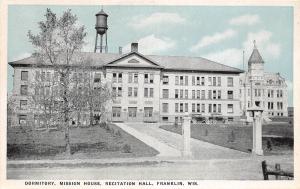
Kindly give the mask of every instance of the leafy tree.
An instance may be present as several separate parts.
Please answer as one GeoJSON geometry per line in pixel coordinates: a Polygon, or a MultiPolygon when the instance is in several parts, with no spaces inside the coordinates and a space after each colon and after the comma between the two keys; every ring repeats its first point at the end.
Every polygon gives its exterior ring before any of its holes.
{"type": "Polygon", "coordinates": [[[66,152],[70,154],[70,138],[69,134],[70,124],[70,114],[73,108],[72,101],[74,97],[73,94],[71,81],[72,66],[70,65],[78,64],[81,59],[76,57],[76,53],[81,51],[86,34],[84,26],[78,26],[76,16],[72,14],[70,9],[64,12],[59,19],[50,9],[47,9],[45,16],[45,20],[38,23],[40,32],[35,35],[29,30],[28,35],[29,39],[35,48],[35,52],[34,55],[37,60],[37,66],[52,66],[52,67],[58,75],[59,96],[62,102],[58,109],[63,118],[63,125],[65,132],[66,152]]]}

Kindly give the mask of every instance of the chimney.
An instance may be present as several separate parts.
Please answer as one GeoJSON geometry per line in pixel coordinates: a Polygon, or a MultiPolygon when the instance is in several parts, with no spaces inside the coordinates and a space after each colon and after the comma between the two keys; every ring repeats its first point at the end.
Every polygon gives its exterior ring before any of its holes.
{"type": "Polygon", "coordinates": [[[119,46],[119,54],[122,55],[122,48],[123,47],[119,46]]]}
{"type": "Polygon", "coordinates": [[[131,52],[138,52],[138,43],[131,43],[131,52]]]}

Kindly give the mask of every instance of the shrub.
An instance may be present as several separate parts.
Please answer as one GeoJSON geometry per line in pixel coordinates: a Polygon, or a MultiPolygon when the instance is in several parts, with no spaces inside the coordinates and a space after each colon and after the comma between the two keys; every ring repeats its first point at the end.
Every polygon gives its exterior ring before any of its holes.
{"type": "Polygon", "coordinates": [[[108,132],[110,132],[111,128],[110,129],[109,125],[106,125],[105,130],[108,132]]]}
{"type": "Polygon", "coordinates": [[[101,128],[106,128],[106,124],[107,126],[106,122],[102,122],[99,124],[101,128]]]}
{"type": "Polygon", "coordinates": [[[113,136],[115,133],[115,132],[114,128],[112,128],[111,127],[110,132],[113,136]]]}
{"type": "Polygon", "coordinates": [[[122,151],[125,153],[131,153],[131,146],[127,144],[126,144],[122,147],[122,151]]]}
{"type": "Polygon", "coordinates": [[[122,135],[120,131],[118,129],[115,134],[116,136],[121,137],[122,135]]]}

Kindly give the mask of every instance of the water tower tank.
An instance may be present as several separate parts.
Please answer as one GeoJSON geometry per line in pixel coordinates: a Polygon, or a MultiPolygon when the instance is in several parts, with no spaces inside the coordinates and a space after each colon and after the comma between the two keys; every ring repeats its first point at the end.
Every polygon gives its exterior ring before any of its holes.
{"type": "Polygon", "coordinates": [[[107,18],[108,16],[103,10],[102,8],[101,11],[96,14],[96,23],[95,28],[97,31],[97,33],[101,35],[105,34],[107,29],[108,29],[107,24],[107,18]]]}

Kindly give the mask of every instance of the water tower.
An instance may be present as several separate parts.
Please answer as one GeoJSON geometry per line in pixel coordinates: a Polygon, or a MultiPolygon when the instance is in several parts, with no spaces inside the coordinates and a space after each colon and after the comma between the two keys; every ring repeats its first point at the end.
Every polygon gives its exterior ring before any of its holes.
{"type": "Polygon", "coordinates": [[[108,50],[107,41],[107,28],[108,30],[107,23],[107,19],[108,15],[103,11],[103,7],[100,12],[99,12],[95,15],[96,17],[96,24],[95,26],[96,32],[95,47],[94,52],[96,52],[98,48],[99,50],[100,48],[100,53],[102,53],[104,48],[106,54],[108,50]],[[98,45],[98,35],[100,35],[100,45],[98,45]],[[103,45],[103,35],[105,35],[105,45],[103,45]]]}

